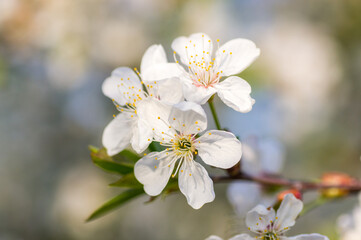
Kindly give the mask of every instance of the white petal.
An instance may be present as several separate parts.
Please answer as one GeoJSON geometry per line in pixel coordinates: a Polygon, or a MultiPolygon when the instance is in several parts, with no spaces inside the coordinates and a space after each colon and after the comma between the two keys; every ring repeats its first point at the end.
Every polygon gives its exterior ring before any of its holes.
{"type": "Polygon", "coordinates": [[[183,98],[183,94],[182,83],[181,83],[179,78],[171,78],[157,82],[156,87],[157,94],[162,102],[164,102],[170,105],[173,105],[178,103],[184,100],[183,98]]]}
{"type": "Polygon", "coordinates": [[[171,112],[169,116],[169,122],[173,128],[182,133],[187,134],[193,134],[204,131],[207,127],[207,119],[206,114],[202,107],[196,103],[190,102],[180,102],[172,107],[171,112]]]}
{"type": "Polygon", "coordinates": [[[138,153],[140,153],[146,150],[146,149],[152,141],[153,136],[153,132],[147,122],[143,119],[138,118],[138,119],[137,123],[133,125],[132,132],[133,130],[133,136],[131,140],[132,148],[138,153]]]}
{"type": "Polygon", "coordinates": [[[143,81],[146,83],[150,83],[153,81],[157,81],[167,79],[167,78],[178,77],[184,74],[184,70],[179,64],[175,63],[163,63],[155,65],[149,67],[145,70],[141,72],[141,76],[143,81]]]}
{"type": "Polygon", "coordinates": [[[210,236],[204,240],[223,240],[223,239],[217,236],[213,235],[210,236]]]}
{"type": "Polygon", "coordinates": [[[242,217],[246,215],[246,213],[260,203],[261,197],[261,192],[262,190],[260,185],[256,183],[241,181],[235,181],[237,182],[232,182],[229,186],[227,190],[227,195],[228,199],[238,215],[242,217]]]}
{"type": "Polygon", "coordinates": [[[174,161],[171,165],[171,159],[163,152],[157,153],[159,152],[153,152],[141,158],[135,165],[134,168],[134,174],[138,181],[144,185],[144,190],[148,195],[153,196],[159,195],[167,184],[170,177],[173,171],[174,165],[174,161]]]}
{"type": "Polygon", "coordinates": [[[258,143],[258,147],[260,154],[260,159],[263,171],[267,173],[274,174],[279,174],[281,171],[283,167],[285,158],[285,151],[283,145],[279,142],[274,139],[263,139],[258,143]]]}
{"type": "Polygon", "coordinates": [[[287,194],[283,200],[277,212],[277,218],[275,222],[275,228],[279,231],[281,231],[286,228],[291,227],[295,224],[295,220],[301,211],[303,207],[303,203],[292,194],[287,194]]]}
{"type": "Polygon", "coordinates": [[[133,121],[128,114],[121,113],[116,116],[106,127],[103,132],[102,141],[103,146],[107,149],[107,153],[110,157],[114,155],[125,149],[130,142],[132,135],[132,127],[133,121]]]}
{"type": "Polygon", "coordinates": [[[184,97],[189,101],[197,103],[202,105],[206,103],[213,94],[217,92],[217,91],[214,87],[210,87],[196,86],[189,80],[184,80],[186,79],[182,78],[183,82],[183,87],[184,97]]]}
{"type": "Polygon", "coordinates": [[[159,141],[170,140],[171,136],[175,134],[169,127],[168,119],[170,114],[171,106],[165,104],[158,100],[154,98],[147,98],[138,103],[137,108],[137,114],[138,118],[146,122],[150,130],[154,133],[153,138],[159,141]]]}
{"type": "Polygon", "coordinates": [[[227,76],[237,74],[241,72],[246,68],[260,55],[260,51],[252,41],[245,39],[237,38],[239,39],[234,39],[226,43],[219,48],[216,53],[216,63],[219,67],[218,71],[223,71],[222,75],[227,76]]]}
{"type": "Polygon", "coordinates": [[[180,56],[181,60],[184,64],[188,65],[189,62],[194,60],[197,56],[199,60],[200,57],[204,57],[204,59],[207,63],[211,58],[211,57],[213,49],[213,45],[211,40],[206,34],[202,33],[196,33],[194,34],[193,34],[188,37],[181,36],[181,37],[175,39],[172,43],[172,49],[180,56]]]}
{"type": "Polygon", "coordinates": [[[252,138],[247,138],[243,140],[242,141],[242,160],[241,158],[242,164],[242,171],[252,175],[256,175],[262,173],[263,171],[262,165],[259,158],[259,153],[257,147],[257,142],[252,138]]]}
{"type": "Polygon", "coordinates": [[[199,209],[206,203],[214,201],[215,196],[213,185],[213,181],[212,181],[204,167],[198,163],[193,161],[186,162],[190,160],[185,160],[180,169],[179,176],[179,187],[181,192],[186,196],[188,204],[195,209],[199,209]]]}
{"type": "MultiPolygon", "coordinates": [[[[125,105],[130,99],[125,98],[123,92],[128,90],[129,87],[134,87],[135,91],[142,89],[142,86],[139,79],[137,75],[134,71],[127,67],[119,67],[112,72],[111,77],[108,78],[103,82],[102,87],[103,94],[108,97],[115,100],[119,105],[125,105]]],[[[143,97],[143,93],[142,90],[139,94],[143,97]]]]}
{"type": "Polygon", "coordinates": [[[319,234],[315,234],[316,233],[312,234],[305,234],[299,235],[292,237],[288,237],[284,239],[287,240],[285,239],[289,240],[329,240],[329,238],[325,236],[319,234]]]}
{"type": "Polygon", "coordinates": [[[232,76],[221,82],[215,86],[218,92],[218,95],[225,104],[230,107],[239,112],[245,113],[251,111],[252,107],[255,102],[255,100],[251,98],[250,94],[251,92],[251,88],[249,84],[244,80],[236,76],[232,76]]]}
{"type": "Polygon", "coordinates": [[[239,140],[233,134],[229,132],[216,130],[212,130],[207,132],[197,139],[196,147],[199,155],[206,164],[216,167],[225,169],[229,168],[233,166],[240,161],[242,154],[242,146],[239,140]]]}
{"type": "Polygon", "coordinates": [[[237,235],[229,239],[230,240],[254,240],[254,238],[247,234],[240,234],[238,235],[237,235]]]}
{"type": "Polygon", "coordinates": [[[273,208],[269,209],[262,205],[257,205],[257,206],[247,213],[246,220],[246,224],[251,230],[252,231],[261,231],[266,230],[268,225],[270,225],[271,221],[274,221],[275,217],[275,212],[273,208]]]}
{"type": "Polygon", "coordinates": [[[167,61],[166,54],[162,45],[158,45],[157,44],[150,46],[145,52],[142,59],[140,69],[142,74],[148,68],[158,64],[167,63],[167,61]]]}

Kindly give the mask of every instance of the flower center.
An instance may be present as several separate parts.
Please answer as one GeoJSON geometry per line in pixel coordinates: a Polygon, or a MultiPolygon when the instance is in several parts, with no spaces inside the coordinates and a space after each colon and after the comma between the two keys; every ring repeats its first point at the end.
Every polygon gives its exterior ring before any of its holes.
{"type": "Polygon", "coordinates": [[[190,135],[186,136],[180,136],[176,137],[175,142],[174,140],[173,148],[177,155],[186,155],[195,152],[195,149],[193,145],[193,137],[190,135]]]}
{"type": "Polygon", "coordinates": [[[273,232],[269,232],[265,233],[262,237],[264,237],[261,239],[266,240],[277,240],[281,239],[277,236],[277,234],[273,232]]]}

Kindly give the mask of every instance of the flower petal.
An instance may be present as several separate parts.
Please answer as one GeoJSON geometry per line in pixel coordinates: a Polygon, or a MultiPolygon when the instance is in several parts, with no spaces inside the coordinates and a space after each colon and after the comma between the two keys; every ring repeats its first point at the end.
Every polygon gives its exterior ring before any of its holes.
{"type": "Polygon", "coordinates": [[[261,139],[263,140],[259,141],[258,146],[260,153],[260,159],[263,171],[270,174],[279,174],[281,171],[283,167],[285,158],[285,151],[283,145],[278,141],[274,139],[261,139]]]}
{"type": "Polygon", "coordinates": [[[202,105],[205,104],[212,95],[218,91],[213,87],[211,87],[195,86],[188,78],[187,80],[183,78],[182,77],[183,83],[183,87],[184,97],[189,101],[197,103],[202,105]]]}
{"type": "Polygon", "coordinates": [[[183,94],[182,83],[181,83],[179,78],[174,77],[157,82],[156,88],[157,94],[162,102],[164,102],[170,105],[173,105],[178,103],[184,100],[183,98],[183,94]]]}
{"type": "Polygon", "coordinates": [[[257,206],[247,213],[246,220],[246,224],[250,229],[252,231],[260,231],[262,232],[267,229],[267,226],[271,224],[274,221],[275,217],[275,212],[273,208],[269,209],[262,205],[257,205],[257,206]]]}
{"type": "Polygon", "coordinates": [[[169,116],[169,122],[173,128],[180,132],[184,134],[193,134],[204,131],[207,127],[207,119],[206,114],[202,107],[196,103],[190,102],[181,102],[175,105],[174,105],[169,116]]]}
{"type": "Polygon", "coordinates": [[[222,75],[227,76],[237,74],[241,72],[246,68],[260,55],[260,51],[252,41],[246,39],[238,38],[239,39],[234,39],[227,42],[218,49],[216,53],[216,65],[219,66],[219,71],[223,71],[222,75]]]}
{"type": "Polygon", "coordinates": [[[207,132],[197,139],[196,147],[199,155],[206,164],[216,167],[225,169],[229,168],[233,166],[240,161],[242,154],[242,146],[239,140],[233,134],[229,132],[216,130],[212,130],[207,132]]]}
{"type": "Polygon", "coordinates": [[[223,240],[223,239],[217,236],[213,235],[210,236],[204,240],[223,240]]]}
{"type": "Polygon", "coordinates": [[[102,142],[103,146],[107,149],[107,153],[110,157],[114,155],[125,149],[130,142],[132,135],[131,131],[133,122],[128,114],[121,113],[116,116],[105,128],[102,137],[102,142]]]}
{"type": "Polygon", "coordinates": [[[229,186],[227,190],[227,195],[228,199],[235,210],[237,214],[243,217],[246,213],[260,203],[261,197],[261,192],[262,190],[260,185],[256,183],[241,181],[235,181],[237,182],[232,182],[229,186]]]}
{"type": "Polygon", "coordinates": [[[142,74],[148,68],[158,64],[167,63],[167,61],[166,54],[162,45],[155,44],[151,46],[145,51],[145,52],[142,58],[141,63],[140,69],[142,74]]]}
{"type": "Polygon", "coordinates": [[[133,130],[133,135],[131,140],[132,148],[138,153],[144,152],[151,142],[153,137],[153,133],[150,127],[144,119],[138,118],[138,119],[137,123],[133,125],[132,132],[133,130]]]}
{"type": "MultiPolygon", "coordinates": [[[[104,81],[102,85],[102,91],[104,95],[110,98],[115,100],[119,105],[124,105],[130,100],[124,97],[123,91],[128,91],[128,87],[134,87],[133,90],[136,91],[143,88],[138,77],[134,71],[127,67],[119,67],[112,72],[111,76],[104,81]]],[[[138,93],[143,97],[143,92],[138,93]]]]}
{"type": "Polygon", "coordinates": [[[134,168],[134,174],[138,181],[144,185],[144,190],[148,195],[153,196],[159,195],[167,184],[170,177],[173,171],[175,163],[171,163],[171,159],[163,152],[153,152],[141,158],[135,165],[134,168]]]}
{"type": "Polygon", "coordinates": [[[205,203],[212,202],[215,197],[213,186],[213,182],[209,176],[206,170],[203,166],[196,162],[191,160],[183,160],[185,161],[182,165],[180,169],[179,176],[179,187],[181,192],[186,196],[188,204],[195,209],[201,208],[205,203]]]}
{"type": "Polygon", "coordinates": [[[229,239],[230,240],[254,240],[254,238],[247,234],[240,234],[238,235],[237,235],[229,239]]]}
{"type": "Polygon", "coordinates": [[[286,239],[289,240],[329,240],[329,238],[325,236],[318,234],[312,233],[314,234],[308,234],[296,235],[298,236],[283,238],[286,240],[286,239]]]}
{"type": "Polygon", "coordinates": [[[157,64],[149,67],[145,70],[141,72],[141,76],[143,81],[146,83],[150,83],[153,81],[157,81],[166,79],[174,77],[178,77],[184,74],[184,70],[179,64],[175,63],[160,63],[162,64],[157,64]]]}
{"type": "Polygon", "coordinates": [[[239,112],[245,113],[251,111],[253,105],[256,101],[250,96],[251,90],[250,85],[244,80],[236,76],[232,76],[223,81],[215,86],[218,92],[218,95],[225,104],[230,107],[239,112]]]}
{"type": "Polygon", "coordinates": [[[295,224],[295,220],[301,211],[303,207],[303,203],[292,194],[287,194],[283,200],[277,212],[277,218],[275,222],[275,228],[279,231],[281,231],[288,228],[293,226],[295,224]]]}
{"type": "Polygon", "coordinates": [[[204,60],[208,63],[211,58],[213,49],[213,45],[211,39],[206,34],[202,33],[195,33],[188,37],[182,36],[175,39],[172,43],[172,49],[180,56],[181,60],[184,64],[188,65],[190,61],[196,60],[197,58],[204,57],[204,60]]]}
{"type": "Polygon", "coordinates": [[[155,98],[147,98],[138,103],[137,108],[137,112],[138,118],[142,120],[147,123],[148,128],[153,132],[153,138],[159,141],[169,140],[175,134],[169,126],[168,120],[171,108],[172,107],[164,103],[163,103],[155,98]]]}

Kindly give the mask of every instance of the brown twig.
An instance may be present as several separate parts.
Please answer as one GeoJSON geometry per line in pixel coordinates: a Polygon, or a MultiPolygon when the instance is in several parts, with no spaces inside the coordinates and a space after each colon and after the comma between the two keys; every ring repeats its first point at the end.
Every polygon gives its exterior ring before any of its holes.
{"type": "Polygon", "coordinates": [[[354,183],[345,185],[334,185],[326,184],[319,182],[306,181],[290,179],[278,176],[265,175],[259,176],[253,176],[245,173],[239,172],[238,174],[234,174],[231,176],[213,176],[211,177],[214,183],[218,183],[231,181],[236,180],[242,180],[254,182],[262,185],[271,186],[281,186],[296,189],[302,192],[306,191],[335,188],[346,190],[350,192],[357,192],[361,191],[361,181],[355,181],[354,183]]]}

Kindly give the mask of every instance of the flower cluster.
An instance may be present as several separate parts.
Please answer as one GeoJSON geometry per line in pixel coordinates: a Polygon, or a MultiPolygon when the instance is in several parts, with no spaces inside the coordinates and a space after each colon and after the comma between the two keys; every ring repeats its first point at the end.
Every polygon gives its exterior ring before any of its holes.
{"type": "Polygon", "coordinates": [[[246,81],[234,75],[239,73],[249,66],[259,55],[260,51],[252,41],[240,38],[232,40],[220,46],[218,39],[215,44],[205,33],[198,33],[185,37],[179,37],[173,41],[172,46],[174,53],[174,62],[168,62],[165,51],[161,45],[154,45],[148,48],[141,61],[140,72],[126,67],[120,67],[114,70],[109,78],[105,80],[102,86],[102,91],[107,97],[111,98],[119,113],[105,128],[102,141],[107,150],[108,155],[114,155],[125,149],[130,144],[137,153],[145,152],[151,142],[157,142],[163,148],[158,152],[144,153],[144,157],[137,162],[134,168],[134,174],[138,181],[144,185],[144,189],[147,194],[153,196],[159,195],[168,183],[170,177],[178,177],[179,190],[186,196],[189,205],[196,209],[213,200],[215,196],[213,188],[213,183],[206,170],[197,160],[198,156],[206,164],[214,167],[226,169],[230,168],[240,161],[242,154],[242,147],[240,142],[232,133],[218,129],[208,131],[202,134],[207,128],[207,117],[201,105],[206,103],[216,92],[225,104],[237,111],[244,113],[250,111],[255,101],[250,97],[251,87],[246,81]],[[214,45],[217,45],[217,50],[213,53],[214,45]]]}
{"type": "MultiPolygon", "coordinates": [[[[277,212],[272,208],[267,208],[261,204],[257,206],[247,213],[246,220],[246,224],[248,228],[256,237],[253,237],[247,234],[242,234],[234,236],[229,240],[251,240],[255,238],[258,239],[269,240],[328,240],[328,237],[318,234],[305,234],[299,235],[292,237],[287,237],[284,235],[295,223],[297,217],[303,208],[303,203],[292,194],[287,194],[281,204],[277,212]]],[[[205,240],[222,240],[219,236],[210,236],[205,240]]]]}

